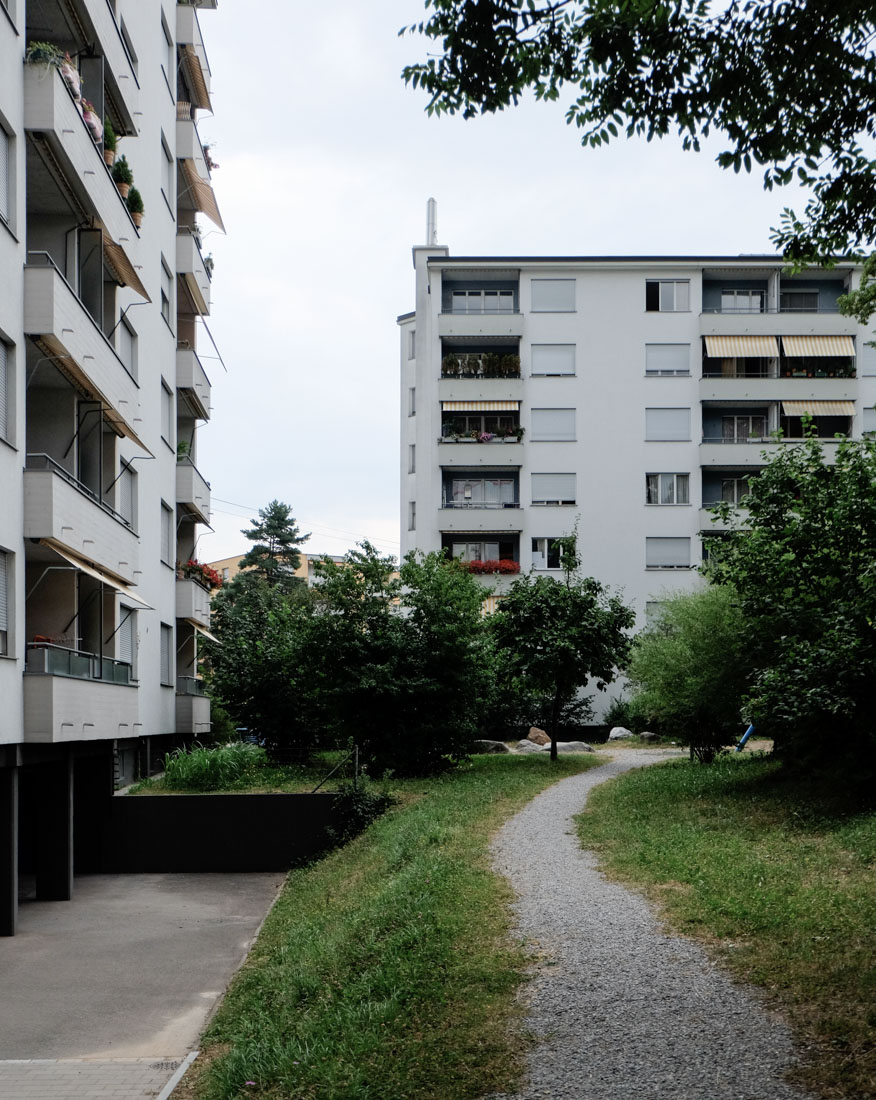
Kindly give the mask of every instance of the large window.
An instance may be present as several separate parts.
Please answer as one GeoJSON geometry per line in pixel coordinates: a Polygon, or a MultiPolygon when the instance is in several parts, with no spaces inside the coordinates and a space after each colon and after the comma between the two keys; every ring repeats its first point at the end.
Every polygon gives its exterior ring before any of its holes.
{"type": "Polygon", "coordinates": [[[576,475],[572,473],[533,473],[531,477],[532,505],[568,505],[576,503],[576,475]]]}
{"type": "Polygon", "coordinates": [[[562,569],[563,548],[555,538],[549,537],[534,537],[532,541],[532,568],[537,569],[562,569]]]}
{"type": "Polygon", "coordinates": [[[162,685],[169,686],[173,685],[173,629],[170,625],[161,623],[160,628],[160,681],[162,685]]]}
{"type": "Polygon", "coordinates": [[[453,508],[499,508],[515,506],[517,502],[516,479],[498,476],[483,477],[473,476],[471,477],[451,477],[446,484],[445,491],[444,507],[453,508]]]}
{"type": "Polygon", "coordinates": [[[644,411],[646,415],[645,436],[646,441],[685,441],[690,439],[690,408],[648,408],[644,411]]]}
{"type": "Polygon", "coordinates": [[[646,280],[646,311],[675,312],[686,312],[690,310],[690,280],[646,280]]]}
{"type": "Polygon", "coordinates": [[[478,290],[454,290],[451,294],[451,312],[458,313],[480,314],[485,313],[514,313],[514,291],[508,290],[476,289],[478,290]]]}
{"type": "Polygon", "coordinates": [[[472,540],[470,541],[454,541],[451,546],[452,557],[463,561],[494,561],[503,557],[511,558],[511,547],[501,543],[497,540],[472,540]],[[502,553],[504,549],[506,553],[502,553]]]}
{"type": "Polygon", "coordinates": [[[758,440],[765,439],[767,432],[767,418],[763,415],[732,415],[722,417],[722,439],[726,442],[747,442],[753,439],[758,440]]]}
{"type": "Polygon", "coordinates": [[[160,530],[161,538],[160,552],[161,560],[164,564],[172,566],[174,561],[173,512],[171,508],[162,501],[161,506],[161,526],[160,530]]]}
{"type": "Polygon", "coordinates": [[[646,344],[646,376],[686,376],[690,374],[690,344],[646,344]]]}
{"type": "Polygon", "coordinates": [[[446,438],[474,438],[482,436],[509,438],[518,433],[519,425],[519,412],[497,413],[461,413],[453,410],[443,412],[442,435],[446,438]]]}
{"type": "Polygon", "coordinates": [[[576,283],[574,279],[532,279],[531,284],[531,308],[533,312],[574,312],[576,308],[575,296],[576,292],[576,283]]]}
{"type": "Polygon", "coordinates": [[[537,441],[574,441],[576,437],[575,421],[576,411],[573,407],[566,409],[532,409],[531,420],[532,440],[537,441]]]}
{"type": "Polygon", "coordinates": [[[565,375],[574,375],[576,371],[575,362],[575,344],[532,344],[531,349],[531,374],[536,375],[558,376],[565,375]]]}
{"type": "Polygon", "coordinates": [[[759,313],[764,311],[765,299],[765,292],[761,290],[721,290],[721,313],[759,313]]]}
{"type": "Polygon", "coordinates": [[[780,312],[818,312],[819,295],[818,290],[799,290],[787,291],[783,290],[780,294],[780,312]]]}
{"type": "Polygon", "coordinates": [[[690,568],[690,537],[647,537],[646,541],[646,568],[650,569],[667,568],[690,568]]]}
{"type": "Polygon", "coordinates": [[[646,477],[646,503],[650,505],[676,505],[689,503],[689,473],[648,473],[646,477]]]}
{"type": "Polygon", "coordinates": [[[750,479],[744,476],[742,477],[730,477],[721,479],[721,500],[737,505],[747,496],[750,490],[750,479]]]}
{"type": "Polygon", "coordinates": [[[0,655],[8,654],[8,560],[9,556],[5,551],[0,551],[0,655]]]}

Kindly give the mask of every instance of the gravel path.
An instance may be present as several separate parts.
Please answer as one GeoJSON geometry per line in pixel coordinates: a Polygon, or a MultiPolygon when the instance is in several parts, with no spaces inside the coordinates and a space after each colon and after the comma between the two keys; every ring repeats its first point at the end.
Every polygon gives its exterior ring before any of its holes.
{"type": "Polygon", "coordinates": [[[527,1024],[536,1041],[528,1056],[529,1079],[524,1091],[501,1100],[808,1100],[782,1080],[795,1057],[786,1027],[766,1012],[752,993],[730,981],[692,941],[663,934],[648,903],[641,896],[602,877],[593,854],[580,850],[571,817],[581,811],[590,788],[628,769],[676,756],[679,752],[624,749],[607,765],[562,781],[541,794],[504,825],[493,842],[494,866],[509,879],[519,896],[515,906],[519,930],[538,958],[526,990],[527,1024]]]}

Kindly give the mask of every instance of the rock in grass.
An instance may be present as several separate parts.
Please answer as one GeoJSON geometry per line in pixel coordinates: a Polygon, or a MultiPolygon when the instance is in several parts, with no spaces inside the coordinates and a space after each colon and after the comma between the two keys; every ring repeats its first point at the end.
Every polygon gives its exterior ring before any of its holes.
{"type": "Polygon", "coordinates": [[[500,741],[485,739],[474,740],[472,747],[472,752],[476,754],[493,754],[510,753],[511,749],[507,745],[500,741]]]}
{"type": "Polygon", "coordinates": [[[648,731],[644,731],[639,735],[640,741],[650,743],[658,741],[660,735],[657,733],[648,731]]]}
{"type": "Polygon", "coordinates": [[[542,746],[550,744],[550,738],[543,729],[531,725],[526,739],[538,745],[542,746]]]}
{"type": "Polygon", "coordinates": [[[527,739],[519,740],[514,750],[520,753],[539,753],[544,751],[547,746],[548,750],[550,745],[546,746],[540,746],[527,739]]]}
{"type": "Polygon", "coordinates": [[[632,739],[635,735],[627,728],[618,726],[611,729],[609,736],[609,741],[624,739],[632,739]]]}
{"type": "Polygon", "coordinates": [[[576,753],[593,752],[594,750],[590,745],[581,741],[574,741],[572,742],[558,742],[557,747],[558,753],[576,753]]]}

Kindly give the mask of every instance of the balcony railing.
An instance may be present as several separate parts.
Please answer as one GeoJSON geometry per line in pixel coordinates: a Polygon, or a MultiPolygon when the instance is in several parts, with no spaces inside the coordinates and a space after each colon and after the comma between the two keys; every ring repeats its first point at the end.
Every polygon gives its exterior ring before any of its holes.
{"type": "Polygon", "coordinates": [[[132,667],[130,663],[45,642],[32,642],[27,644],[26,663],[25,671],[30,674],[51,675],[118,684],[130,684],[132,667]]]}
{"type": "Polygon", "coordinates": [[[516,354],[501,355],[496,353],[460,353],[456,354],[447,354],[442,358],[441,371],[441,378],[486,379],[516,379],[520,377],[520,357],[516,354]]]}
{"type": "Polygon", "coordinates": [[[771,306],[759,309],[740,307],[736,308],[726,307],[719,307],[703,308],[702,313],[707,314],[740,315],[775,314],[840,314],[837,306],[818,307],[814,308],[804,307],[781,307],[771,306]]]}
{"type": "Polygon", "coordinates": [[[45,453],[27,453],[26,458],[26,470],[49,470],[59,476],[94,503],[114,519],[128,528],[132,529],[132,522],[105,502],[98,494],[80,481],[70,472],[45,453]]]}
{"type": "Polygon", "coordinates": [[[508,502],[506,501],[501,502],[477,500],[455,500],[444,498],[441,506],[446,509],[458,509],[462,508],[475,509],[516,509],[520,507],[519,501],[508,502]]]}
{"type": "Polygon", "coordinates": [[[184,695],[204,697],[206,693],[203,680],[192,676],[178,676],[176,683],[176,693],[179,695],[184,695]]]}

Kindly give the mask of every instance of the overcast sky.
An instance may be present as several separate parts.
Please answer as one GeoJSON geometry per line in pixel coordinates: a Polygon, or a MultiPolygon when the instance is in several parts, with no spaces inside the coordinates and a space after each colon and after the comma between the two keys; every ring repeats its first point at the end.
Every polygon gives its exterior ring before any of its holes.
{"type": "Polygon", "coordinates": [[[204,115],[198,128],[219,166],[212,179],[229,235],[208,234],[204,249],[214,255],[213,314],[207,321],[227,366],[226,374],[202,332],[199,347],[213,386],[213,420],[200,431],[199,466],[212,485],[215,533],[200,536],[197,557],[209,561],[243,552],[248,545],[239,530],[272,498],[290,504],[313,553],[341,554],[365,537],[387,552],[398,553],[398,315],[413,309],[412,245],[424,243],[426,200],[437,198],[439,240],[454,254],[668,254],[772,252],[768,234],[786,204],[804,205],[794,191],[763,193],[759,179],[720,171],[713,153],[684,154],[674,139],[654,144],[620,141],[606,149],[584,150],[564,120],[565,104],[526,104],[502,115],[475,120],[426,117],[424,96],[405,87],[399,75],[403,65],[425,56],[425,39],[396,36],[400,27],[423,18],[423,0],[334,0],[329,4],[260,0],[257,19],[250,4],[224,0],[216,11],[201,10],[200,19],[213,75],[214,117],[204,115]]]}

